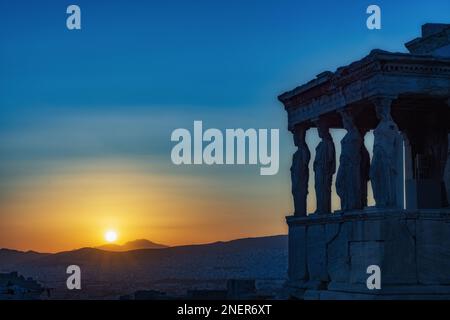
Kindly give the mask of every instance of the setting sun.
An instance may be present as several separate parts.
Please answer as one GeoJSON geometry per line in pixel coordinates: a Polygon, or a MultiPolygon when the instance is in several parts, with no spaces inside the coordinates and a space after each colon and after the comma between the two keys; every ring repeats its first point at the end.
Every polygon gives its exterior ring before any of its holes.
{"type": "Polygon", "coordinates": [[[113,230],[110,230],[105,233],[105,240],[108,242],[113,242],[117,240],[117,232],[113,230]]]}

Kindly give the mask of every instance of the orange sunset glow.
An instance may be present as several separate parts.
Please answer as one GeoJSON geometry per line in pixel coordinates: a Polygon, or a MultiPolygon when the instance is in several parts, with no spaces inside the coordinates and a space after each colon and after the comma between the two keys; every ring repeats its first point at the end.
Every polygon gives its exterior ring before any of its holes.
{"type": "Polygon", "coordinates": [[[196,178],[151,172],[147,163],[105,161],[96,163],[91,161],[81,161],[67,166],[60,166],[56,164],[50,169],[41,168],[41,174],[18,182],[8,193],[1,195],[0,210],[8,214],[3,217],[0,226],[0,243],[5,247],[46,252],[56,252],[82,247],[101,245],[106,242],[122,242],[143,238],[170,245],[211,242],[255,235],[260,235],[285,232],[282,220],[283,212],[275,209],[278,204],[267,197],[260,199],[261,206],[255,207],[252,203],[257,191],[249,190],[240,196],[239,183],[230,177],[217,180],[200,177],[196,178]],[[274,212],[278,212],[280,223],[276,226],[263,222],[274,217],[274,212]],[[218,193],[216,189],[209,186],[213,182],[227,192],[218,193]],[[106,240],[106,232],[115,231],[117,239],[111,236],[106,240]]]}
{"type": "MultiPolygon", "coordinates": [[[[143,156],[137,159],[123,158],[92,158],[68,160],[48,160],[44,162],[25,161],[11,164],[12,168],[27,168],[35,173],[30,176],[22,176],[9,181],[3,181],[4,187],[0,189],[0,209],[3,214],[0,226],[0,247],[47,252],[58,252],[84,247],[94,247],[107,243],[120,244],[137,239],[145,239],[170,246],[213,242],[248,237],[287,233],[284,217],[292,211],[288,169],[273,178],[260,176],[250,167],[226,167],[220,168],[198,167],[178,167],[161,157],[143,156]],[[105,237],[108,231],[114,231],[116,236],[105,237]]],[[[314,212],[315,205],[314,178],[311,170],[311,175],[308,199],[308,212],[314,212]]],[[[317,143],[316,132],[313,130],[307,134],[313,155],[317,143]]],[[[332,133],[337,143],[336,153],[340,153],[339,142],[343,135],[340,130],[332,133]]],[[[339,208],[340,202],[333,188],[332,208],[339,208]]],[[[285,155],[281,160],[281,165],[288,168],[291,158],[285,155]]],[[[371,135],[368,133],[368,149],[371,150],[371,135]]],[[[369,203],[373,203],[371,189],[369,189],[369,203]]],[[[288,149],[287,155],[293,153],[288,149]]]]}

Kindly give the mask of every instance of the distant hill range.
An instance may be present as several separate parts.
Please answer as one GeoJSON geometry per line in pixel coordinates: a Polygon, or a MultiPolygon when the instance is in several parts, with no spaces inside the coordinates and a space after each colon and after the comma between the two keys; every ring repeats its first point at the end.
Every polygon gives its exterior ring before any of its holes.
{"type": "Polygon", "coordinates": [[[0,273],[4,269],[8,269],[8,267],[18,265],[23,265],[29,262],[45,256],[52,255],[47,253],[41,253],[33,251],[26,251],[26,252],[15,250],[2,248],[0,251],[0,273]]]}
{"type": "Polygon", "coordinates": [[[166,247],[147,240],[132,241],[121,246],[102,246],[98,248],[85,248],[52,254],[29,251],[25,252],[7,249],[0,249],[0,272],[17,271],[25,276],[30,276],[47,286],[54,288],[52,297],[60,299],[97,299],[114,298],[138,289],[154,289],[175,293],[194,288],[210,288],[223,287],[227,279],[284,280],[286,276],[287,264],[287,235],[240,239],[224,242],[216,242],[207,244],[166,247]],[[69,265],[79,265],[82,271],[83,290],[67,290],[66,285],[67,275],[66,270],[69,265]],[[154,248],[139,248],[143,246],[154,248]]]}
{"type": "Polygon", "coordinates": [[[142,249],[158,249],[167,248],[168,246],[161,244],[155,243],[151,241],[144,239],[137,239],[139,240],[129,241],[122,245],[112,244],[107,244],[96,247],[98,249],[108,251],[121,252],[142,249]]]}

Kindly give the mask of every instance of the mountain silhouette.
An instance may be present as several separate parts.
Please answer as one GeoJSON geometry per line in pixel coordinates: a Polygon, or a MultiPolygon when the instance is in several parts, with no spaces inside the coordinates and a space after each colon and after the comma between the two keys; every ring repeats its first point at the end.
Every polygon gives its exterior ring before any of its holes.
{"type": "Polygon", "coordinates": [[[28,251],[26,252],[3,248],[0,251],[0,271],[3,269],[7,269],[12,266],[21,265],[27,264],[29,262],[44,256],[51,255],[47,253],[40,253],[33,251],[28,251]]]}
{"type": "Polygon", "coordinates": [[[134,250],[145,249],[158,249],[167,248],[168,246],[161,244],[155,243],[146,239],[137,239],[137,240],[126,242],[126,243],[122,245],[112,244],[107,244],[96,247],[96,249],[104,250],[106,251],[121,252],[134,250]]]}
{"type": "Polygon", "coordinates": [[[25,276],[30,276],[53,289],[51,298],[60,299],[100,299],[113,298],[142,289],[154,289],[176,294],[194,288],[224,288],[227,279],[255,279],[261,281],[284,281],[287,267],[287,251],[288,243],[286,235],[239,239],[231,241],[150,249],[140,249],[124,251],[112,251],[89,247],[51,254],[0,249],[0,272],[16,271],[25,276]],[[82,270],[84,290],[67,290],[66,283],[67,277],[66,268],[71,265],[78,265],[82,270]]]}

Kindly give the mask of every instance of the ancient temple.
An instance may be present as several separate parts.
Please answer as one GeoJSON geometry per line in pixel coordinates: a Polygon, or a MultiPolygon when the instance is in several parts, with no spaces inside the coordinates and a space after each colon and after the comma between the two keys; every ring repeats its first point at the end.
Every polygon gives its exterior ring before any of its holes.
{"type": "Polygon", "coordinates": [[[405,44],[410,53],[394,53],[376,49],[362,59],[332,72],[326,71],[307,83],[279,96],[288,114],[288,128],[292,132],[297,150],[294,155],[291,170],[293,196],[295,212],[286,218],[289,228],[289,263],[287,287],[291,298],[306,299],[450,299],[450,244],[449,169],[450,163],[447,159],[449,152],[448,136],[450,131],[450,24],[424,24],[422,28],[422,36],[405,44]],[[317,209],[315,213],[306,213],[310,161],[313,161],[317,209]],[[318,129],[320,140],[314,160],[305,141],[305,132],[313,127],[318,129]],[[330,134],[332,128],[345,129],[347,133],[341,141],[341,154],[337,165],[334,142],[330,134]],[[368,268],[375,265],[380,267],[381,288],[368,288],[368,268]],[[331,212],[331,188],[335,174],[336,190],[341,202],[341,210],[331,212]],[[364,135],[371,130],[374,136],[373,150],[367,150],[364,144],[364,135]],[[376,205],[367,207],[367,187],[370,180],[376,205]]]}

